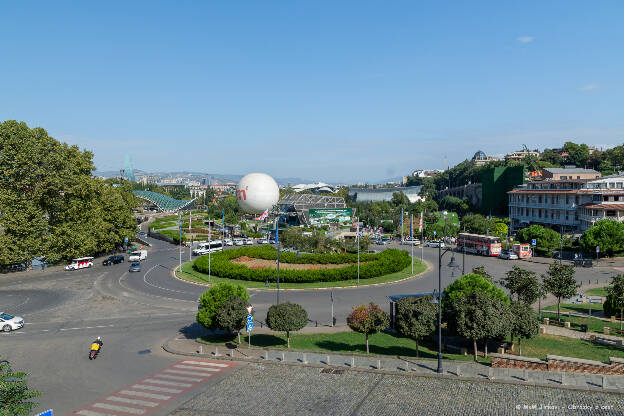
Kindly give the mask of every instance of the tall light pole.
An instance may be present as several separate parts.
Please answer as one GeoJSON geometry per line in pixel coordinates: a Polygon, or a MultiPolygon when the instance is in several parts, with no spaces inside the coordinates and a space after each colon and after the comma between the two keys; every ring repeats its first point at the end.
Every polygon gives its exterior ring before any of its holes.
{"type": "Polygon", "coordinates": [[[182,261],[181,263],[182,255],[182,239],[181,224],[182,226],[181,217],[181,211],[179,211],[179,270],[181,274],[181,267],[182,261]]]}
{"type": "MultiPolygon", "coordinates": [[[[441,374],[443,373],[442,360],[442,323],[441,316],[442,312],[441,303],[442,296],[441,285],[441,280],[442,258],[451,248],[445,248],[443,252],[441,244],[438,245],[439,251],[439,259],[438,266],[439,270],[438,289],[438,351],[438,365],[437,372],[441,374]]],[[[454,268],[459,267],[455,260],[454,254],[452,254],[448,267],[454,268]]]]}
{"type": "Polygon", "coordinates": [[[410,217],[410,233],[411,253],[411,272],[413,276],[414,270],[414,248],[413,229],[413,212],[410,217]]]}
{"type": "Polygon", "coordinates": [[[280,251],[280,247],[278,237],[278,229],[279,215],[276,219],[275,226],[276,224],[275,233],[275,242],[277,250],[277,301],[278,306],[279,304],[279,289],[280,291],[279,282],[279,273],[280,251]]]}

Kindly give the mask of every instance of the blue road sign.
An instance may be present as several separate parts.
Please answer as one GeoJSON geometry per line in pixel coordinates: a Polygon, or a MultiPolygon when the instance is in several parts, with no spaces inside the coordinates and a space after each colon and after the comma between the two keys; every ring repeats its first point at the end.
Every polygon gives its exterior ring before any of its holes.
{"type": "Polygon", "coordinates": [[[531,246],[536,246],[536,239],[532,239],[531,244],[533,245],[531,246]]]}
{"type": "Polygon", "coordinates": [[[37,415],[35,416],[53,416],[53,410],[51,409],[49,410],[48,410],[44,412],[40,413],[37,415]]]}
{"type": "Polygon", "coordinates": [[[435,229],[434,231],[433,234],[434,232],[434,237],[435,237],[437,233],[435,229]]]}
{"type": "Polygon", "coordinates": [[[251,332],[252,331],[254,326],[253,322],[248,322],[246,328],[247,332],[251,332]]]}
{"type": "Polygon", "coordinates": [[[247,318],[246,320],[248,324],[251,323],[253,323],[253,315],[249,314],[248,316],[247,314],[247,318]]]}

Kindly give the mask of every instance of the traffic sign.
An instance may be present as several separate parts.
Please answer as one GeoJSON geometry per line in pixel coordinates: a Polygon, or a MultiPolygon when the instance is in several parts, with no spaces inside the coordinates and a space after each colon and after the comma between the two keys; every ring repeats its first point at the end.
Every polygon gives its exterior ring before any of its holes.
{"type": "Polygon", "coordinates": [[[437,232],[435,229],[433,233],[435,238],[435,235],[436,237],[437,232]]]}
{"type": "Polygon", "coordinates": [[[253,323],[253,315],[249,314],[246,319],[247,323],[250,324],[248,323],[253,323]]]}
{"type": "Polygon", "coordinates": [[[532,239],[531,244],[533,245],[531,246],[536,246],[536,239],[532,239]]]}
{"type": "Polygon", "coordinates": [[[246,326],[247,333],[252,332],[254,326],[253,322],[248,322],[246,326]]]}
{"type": "Polygon", "coordinates": [[[596,253],[600,253],[600,246],[596,246],[596,253]]]}
{"type": "Polygon", "coordinates": [[[37,415],[35,416],[53,416],[53,409],[50,409],[44,412],[40,413],[37,415]]]}
{"type": "Polygon", "coordinates": [[[128,243],[129,240],[128,237],[125,237],[124,240],[125,243],[128,243]]]}

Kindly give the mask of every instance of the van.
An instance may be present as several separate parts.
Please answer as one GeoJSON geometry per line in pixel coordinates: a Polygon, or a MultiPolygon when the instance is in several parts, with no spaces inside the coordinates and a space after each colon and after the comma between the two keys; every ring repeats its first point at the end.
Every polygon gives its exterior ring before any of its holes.
{"type": "Polygon", "coordinates": [[[131,262],[141,261],[146,259],[147,257],[147,251],[145,250],[138,250],[130,253],[128,260],[131,262]]]}

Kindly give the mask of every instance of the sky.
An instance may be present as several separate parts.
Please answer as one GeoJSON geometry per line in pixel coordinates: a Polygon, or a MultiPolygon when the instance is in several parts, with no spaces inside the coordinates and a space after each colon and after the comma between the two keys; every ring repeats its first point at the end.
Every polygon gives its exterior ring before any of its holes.
{"type": "Polygon", "coordinates": [[[561,146],[567,139],[605,148],[624,143],[624,30],[622,1],[405,1],[143,1],[69,2],[59,1],[2,2],[0,10],[0,121],[15,119],[46,130],[54,138],[93,151],[97,170],[119,170],[127,153],[136,169],[151,171],[194,171],[236,174],[264,172],[276,177],[293,177],[343,183],[370,182],[408,174],[415,169],[443,168],[471,157],[478,149],[494,156],[521,149],[525,143],[530,149],[561,146]]]}

